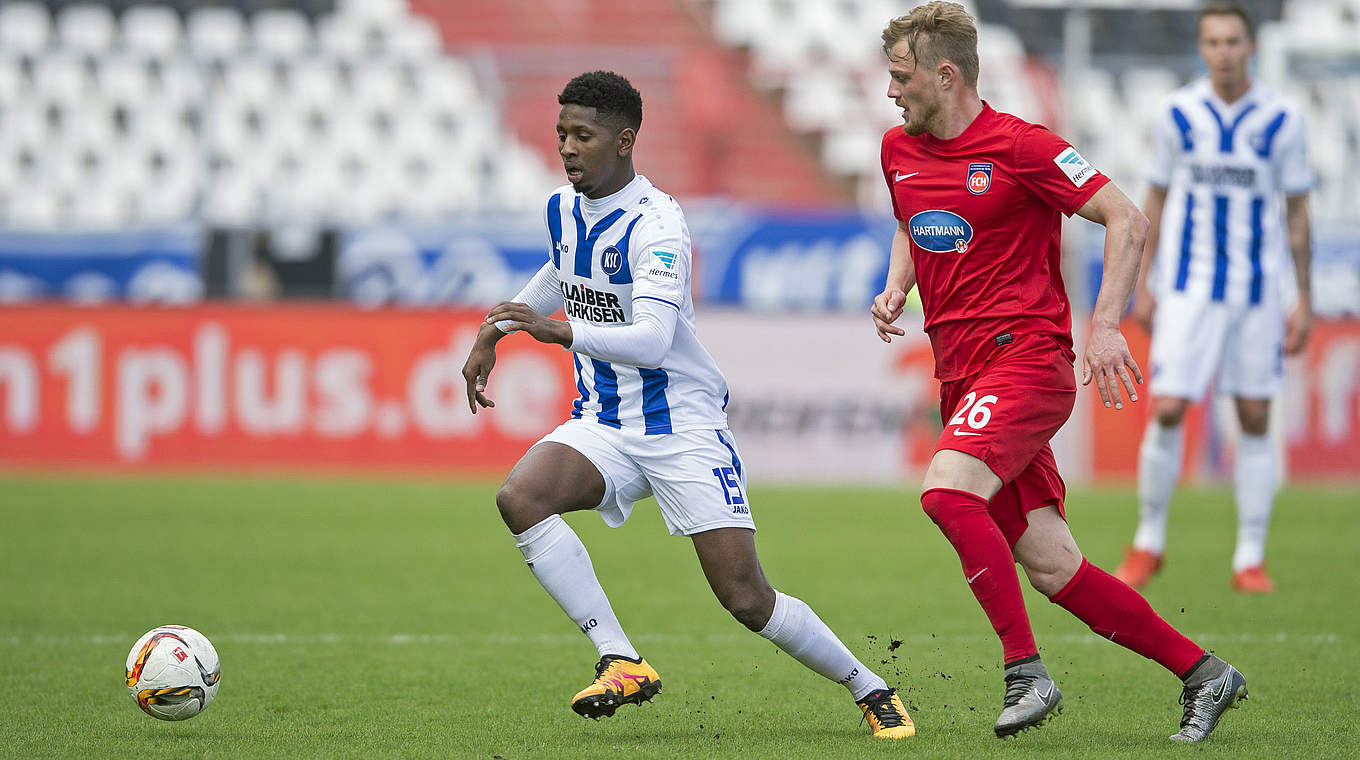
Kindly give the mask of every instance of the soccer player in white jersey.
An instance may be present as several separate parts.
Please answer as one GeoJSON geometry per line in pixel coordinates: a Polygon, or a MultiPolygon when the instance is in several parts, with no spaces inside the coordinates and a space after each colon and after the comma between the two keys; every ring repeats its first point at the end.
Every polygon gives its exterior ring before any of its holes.
{"type": "Polygon", "coordinates": [[[1235,590],[1267,593],[1275,588],[1265,569],[1265,544],[1276,484],[1277,456],[1268,433],[1270,403],[1283,384],[1283,357],[1303,349],[1311,324],[1309,264],[1310,248],[1308,193],[1312,185],[1303,120],[1297,107],[1249,76],[1248,65],[1255,48],[1252,22],[1240,4],[1215,2],[1204,7],[1198,17],[1198,43],[1209,75],[1171,94],[1156,121],[1146,214],[1151,222],[1133,316],[1152,332],[1151,367],[1154,414],[1141,443],[1138,482],[1140,520],[1133,544],[1116,574],[1132,586],[1143,586],[1162,564],[1169,502],[1180,473],[1184,416],[1189,405],[1202,399],[1214,379],[1219,393],[1233,395],[1241,430],[1236,450],[1234,487],[1238,509],[1238,535],[1232,565],[1235,590]]]}
{"type": "Polygon", "coordinates": [[[572,698],[572,710],[588,718],[612,716],[619,705],[649,701],[661,688],[660,676],[636,651],[613,612],[582,543],[560,514],[593,508],[612,528],[624,524],[636,502],[654,493],[670,533],[691,538],[705,575],[718,600],[736,619],[814,671],[847,687],[878,738],[912,737],[915,729],[894,689],[857,659],[805,603],[771,588],[756,555],[745,470],[726,420],[727,383],[696,335],[690,288],[691,252],[686,220],[675,201],[633,170],[632,154],[642,118],[641,97],[626,79],[611,72],[591,72],[572,79],[559,96],[558,148],[569,182],[548,197],[546,219],[551,246],[550,259],[514,299],[492,308],[463,369],[470,408],[495,406],[485,394],[498,340],[515,331],[574,351],[578,398],[568,420],[533,446],[514,467],[496,496],[500,513],[535,577],[595,646],[600,657],[593,683],[572,698]],[[546,316],[565,307],[566,322],[546,316]]]}

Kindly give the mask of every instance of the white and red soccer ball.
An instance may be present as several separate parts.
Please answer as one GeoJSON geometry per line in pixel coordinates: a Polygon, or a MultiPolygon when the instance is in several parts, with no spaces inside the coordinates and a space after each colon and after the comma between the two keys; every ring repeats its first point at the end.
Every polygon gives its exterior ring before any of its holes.
{"type": "Polygon", "coordinates": [[[165,625],[153,629],[141,637],[133,646],[127,658],[125,671],[127,688],[143,711],[157,719],[175,721],[190,718],[206,709],[217,693],[220,679],[220,662],[214,647],[206,637],[194,629],[176,625],[165,625]]]}

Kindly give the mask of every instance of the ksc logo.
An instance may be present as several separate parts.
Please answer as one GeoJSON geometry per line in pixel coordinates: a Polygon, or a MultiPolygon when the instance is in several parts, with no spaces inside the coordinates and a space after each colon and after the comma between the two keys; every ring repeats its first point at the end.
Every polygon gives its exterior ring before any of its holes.
{"type": "Polygon", "coordinates": [[[970,193],[977,195],[984,194],[990,187],[993,170],[993,164],[989,162],[975,162],[968,165],[966,185],[970,193]]]}
{"type": "Polygon", "coordinates": [[[927,210],[919,212],[911,217],[908,223],[909,234],[916,245],[926,251],[938,253],[966,252],[973,236],[973,228],[964,218],[953,212],[942,210],[927,210]]]}
{"type": "Polygon", "coordinates": [[[618,273],[622,266],[623,257],[619,250],[613,246],[609,246],[602,251],[601,262],[601,267],[604,272],[609,275],[614,275],[618,273]]]}

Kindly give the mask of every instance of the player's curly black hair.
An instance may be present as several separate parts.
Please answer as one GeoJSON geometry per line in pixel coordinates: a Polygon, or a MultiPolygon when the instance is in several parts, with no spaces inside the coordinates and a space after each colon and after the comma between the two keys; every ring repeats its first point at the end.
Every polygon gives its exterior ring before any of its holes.
{"type": "Polygon", "coordinates": [[[568,82],[558,97],[559,105],[571,104],[596,108],[598,120],[618,132],[629,126],[637,132],[642,122],[642,100],[640,94],[627,79],[613,72],[594,71],[579,75],[568,82]]]}

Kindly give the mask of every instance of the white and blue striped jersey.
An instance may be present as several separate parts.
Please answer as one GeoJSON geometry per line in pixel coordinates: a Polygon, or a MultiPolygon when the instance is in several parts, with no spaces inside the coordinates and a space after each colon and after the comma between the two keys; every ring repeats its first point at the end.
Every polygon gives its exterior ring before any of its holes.
{"type": "Polygon", "coordinates": [[[572,419],[590,419],[610,427],[652,435],[708,428],[726,428],[727,381],[698,339],[691,290],[692,256],[690,238],[682,210],[674,199],[657,189],[640,174],[621,191],[602,199],[587,199],[567,185],[555,190],[546,203],[546,224],[551,243],[550,266],[544,273],[555,272],[562,305],[571,324],[613,328],[632,324],[635,304],[642,299],[658,302],[678,311],[672,343],[657,367],[642,367],[607,361],[577,352],[574,357],[576,385],[581,397],[573,402],[572,419]]]}
{"type": "Polygon", "coordinates": [[[1298,108],[1266,86],[1256,82],[1245,95],[1230,105],[1220,100],[1207,78],[1186,85],[1169,96],[1153,127],[1153,152],[1148,173],[1151,185],[1167,189],[1152,287],[1155,293],[1182,292],[1195,297],[1235,305],[1257,305],[1266,297],[1278,301],[1291,278],[1281,196],[1306,194],[1314,182],[1308,162],[1304,121],[1298,108]]]}

